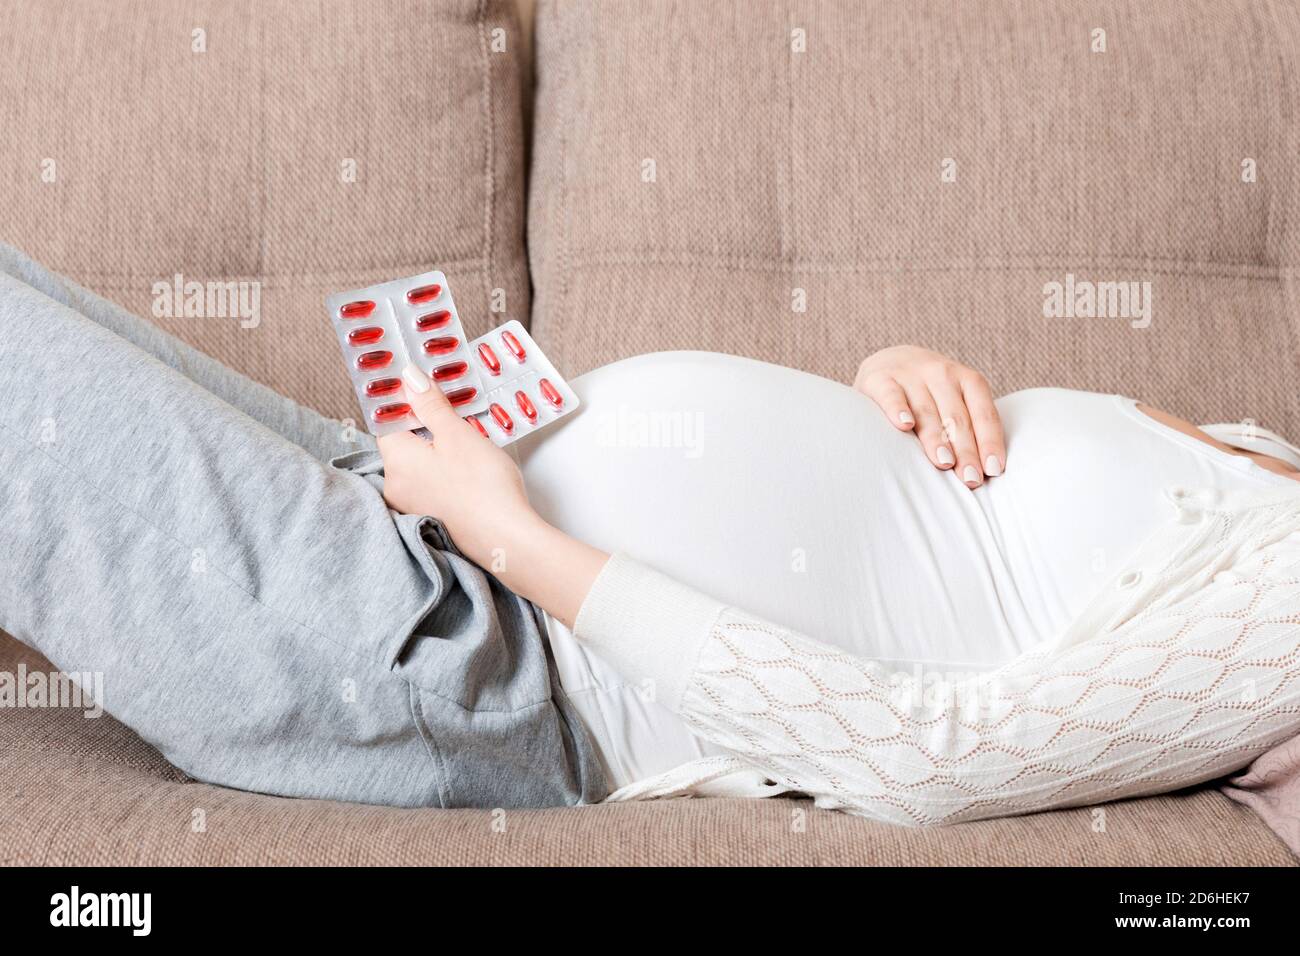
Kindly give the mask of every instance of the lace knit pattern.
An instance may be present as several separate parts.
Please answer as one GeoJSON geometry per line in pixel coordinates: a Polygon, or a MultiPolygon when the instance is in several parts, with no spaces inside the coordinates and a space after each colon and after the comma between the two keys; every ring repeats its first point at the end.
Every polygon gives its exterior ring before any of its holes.
{"type": "Polygon", "coordinates": [[[1243,542],[1164,590],[1165,597],[1094,638],[1066,648],[1045,645],[986,675],[945,683],[891,670],[729,608],[723,612],[702,647],[679,711],[696,733],[718,744],[783,788],[812,795],[818,804],[904,825],[924,825],[1022,813],[1165,791],[1207,780],[1240,768],[1261,752],[1300,731],[1300,533],[1277,531],[1292,522],[1279,511],[1266,508],[1243,519],[1254,526],[1247,537],[1229,533],[1226,515],[1208,515],[1206,535],[1243,542]]]}

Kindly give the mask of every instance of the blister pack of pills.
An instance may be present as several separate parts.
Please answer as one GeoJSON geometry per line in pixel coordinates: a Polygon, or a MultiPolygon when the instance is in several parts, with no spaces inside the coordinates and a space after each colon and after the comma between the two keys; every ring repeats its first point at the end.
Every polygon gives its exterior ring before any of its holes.
{"type": "Polygon", "coordinates": [[[412,361],[440,386],[455,407],[468,411],[484,409],[483,392],[459,316],[443,273],[437,271],[329,296],[326,301],[369,432],[378,435],[420,427],[406,400],[400,372],[412,361]]]}
{"type": "Polygon", "coordinates": [[[325,300],[369,431],[376,436],[421,427],[407,400],[400,372],[412,361],[439,386],[457,411],[497,445],[508,444],[577,409],[578,399],[519,323],[513,320],[472,341],[468,342],[444,274],[436,271],[330,296],[325,300]]]}
{"type": "Polygon", "coordinates": [[[486,406],[482,411],[466,415],[467,419],[498,446],[503,446],[527,435],[574,411],[579,405],[579,399],[518,321],[512,320],[471,342],[473,359],[483,384],[486,406]]]}

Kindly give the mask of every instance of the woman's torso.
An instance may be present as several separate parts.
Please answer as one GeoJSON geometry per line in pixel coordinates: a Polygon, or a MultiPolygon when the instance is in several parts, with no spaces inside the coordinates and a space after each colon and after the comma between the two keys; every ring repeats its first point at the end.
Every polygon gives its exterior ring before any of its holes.
{"type": "MultiPolygon", "coordinates": [[[[951,672],[994,666],[1059,633],[1146,538],[1173,513],[1164,492],[1172,486],[1262,487],[1287,480],[1154,421],[1117,396],[1052,389],[1020,391],[997,401],[1009,441],[1006,473],[972,492],[953,473],[934,470],[912,435],[894,429],[871,401],[843,384],[731,355],[656,353],[606,366],[574,380],[586,408],[539,439],[517,444],[531,501],[548,521],[599,548],[621,551],[722,600],[860,655],[951,672]]],[[[674,718],[653,703],[653,690],[624,681],[553,625],[552,638],[563,685],[616,760],[635,766],[611,767],[620,784],[706,753],[674,718]]]]}

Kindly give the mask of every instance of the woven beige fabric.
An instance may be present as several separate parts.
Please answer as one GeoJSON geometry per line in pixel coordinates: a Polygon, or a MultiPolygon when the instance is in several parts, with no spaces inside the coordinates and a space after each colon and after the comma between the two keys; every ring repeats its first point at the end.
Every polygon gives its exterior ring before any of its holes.
{"type": "Polygon", "coordinates": [[[260,281],[261,324],[246,329],[234,318],[160,318],[159,325],[234,367],[330,415],[354,416],[355,403],[322,302],[328,293],[438,267],[448,274],[470,336],[512,317],[527,321],[529,291],[522,232],[523,168],[515,7],[509,0],[461,0],[313,3],[205,0],[190,3],[0,0],[0,129],[0,238],[139,315],[152,315],[155,281],[260,281]],[[503,289],[505,312],[491,313],[492,289],[503,289]]]}
{"type": "MultiPolygon", "coordinates": [[[[1253,813],[1211,789],[1110,805],[1102,811],[1083,809],[924,830],[893,827],[811,807],[807,800],[679,800],[505,813],[505,833],[494,828],[492,811],[405,810],[261,796],[189,782],[126,728],[106,716],[90,721],[69,710],[18,710],[0,718],[0,777],[5,788],[4,812],[0,814],[0,864],[136,864],[657,865],[662,864],[1097,865],[1291,865],[1295,858],[1253,813]]],[[[13,669],[20,655],[31,667],[45,666],[35,654],[6,638],[0,640],[0,669],[13,669]]]]}
{"type": "Polygon", "coordinates": [[[1131,394],[1197,421],[1248,417],[1292,435],[1300,433],[1300,182],[1288,172],[1300,133],[1290,115],[1300,76],[1300,11],[1290,2],[1243,0],[1194,5],[1170,0],[956,4],[941,0],[868,0],[680,3],[541,0],[536,23],[537,92],[529,219],[536,337],[569,374],[650,349],[690,348],[727,350],[848,380],[862,357],[883,345],[914,341],[948,352],[987,372],[998,390],[1055,385],[1131,394]],[[1044,318],[1044,286],[1069,274],[1083,280],[1152,283],[1151,325],[1134,329],[1126,317],[1044,318]],[[1094,28],[1105,30],[1106,52],[1092,52],[1094,28]],[[1251,159],[1257,181],[1242,182],[1251,159]]]}

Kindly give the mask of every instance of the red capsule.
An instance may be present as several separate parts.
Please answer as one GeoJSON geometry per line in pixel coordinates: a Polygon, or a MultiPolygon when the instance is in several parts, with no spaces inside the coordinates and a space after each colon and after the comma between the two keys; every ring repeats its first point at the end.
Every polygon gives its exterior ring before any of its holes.
{"type": "Polygon", "coordinates": [[[433,284],[422,286],[408,291],[406,295],[408,302],[415,304],[420,304],[428,302],[438,298],[441,293],[442,289],[439,284],[433,284]]]}
{"type": "Polygon", "coordinates": [[[501,365],[499,359],[488,343],[483,343],[478,346],[478,354],[483,364],[493,376],[499,375],[501,370],[501,365]]]}
{"type": "Polygon", "coordinates": [[[375,302],[372,300],[360,300],[345,304],[340,309],[340,315],[345,319],[354,319],[365,318],[372,314],[375,308],[375,302]]]}
{"type": "Polygon", "coordinates": [[[418,332],[428,332],[433,331],[447,325],[451,318],[451,313],[447,310],[441,310],[418,317],[415,321],[415,327],[418,332]]]}
{"type": "Polygon", "coordinates": [[[535,423],[538,418],[538,413],[536,408],[524,391],[520,390],[515,393],[515,402],[519,410],[530,423],[535,423]]]}
{"type": "Polygon", "coordinates": [[[543,378],[539,381],[538,385],[543,396],[554,408],[558,409],[562,407],[564,403],[564,399],[560,392],[550,383],[548,379],[543,378]]]}
{"type": "Polygon", "coordinates": [[[428,354],[437,356],[445,355],[455,351],[459,345],[458,339],[450,336],[430,338],[423,343],[423,349],[428,354]]]}
{"type": "Polygon", "coordinates": [[[433,370],[432,376],[434,380],[439,382],[450,381],[463,376],[468,370],[468,364],[463,361],[456,361],[437,367],[433,370]]]}
{"type": "Polygon", "coordinates": [[[347,336],[349,344],[355,347],[370,345],[376,343],[384,337],[384,329],[380,327],[365,327],[351,330],[347,336]]]}
{"type": "Polygon", "coordinates": [[[377,350],[364,353],[357,357],[356,363],[359,369],[369,371],[387,367],[393,359],[393,352],[384,350],[377,350]]]}
{"type": "Polygon", "coordinates": [[[514,429],[514,424],[510,416],[500,404],[494,403],[490,405],[489,412],[497,424],[507,435],[512,433],[514,429]]]}
{"type": "Polygon", "coordinates": [[[480,420],[473,416],[466,416],[465,421],[473,425],[484,438],[488,438],[490,437],[486,429],[480,420]]]}
{"type": "Polygon", "coordinates": [[[383,378],[373,380],[367,383],[365,393],[367,397],[378,397],[392,394],[402,389],[402,381],[398,378],[383,378]]]}
{"type": "Polygon", "coordinates": [[[411,414],[411,407],[408,403],[402,402],[380,406],[373,411],[374,422],[381,424],[392,422],[411,414]]]}
{"type": "Polygon", "coordinates": [[[514,334],[508,330],[502,332],[501,339],[506,348],[518,362],[523,363],[526,358],[526,352],[522,345],[514,334]]]}
{"type": "Polygon", "coordinates": [[[472,386],[465,386],[445,393],[448,400],[453,407],[463,405],[473,400],[477,394],[477,389],[472,386]]]}

